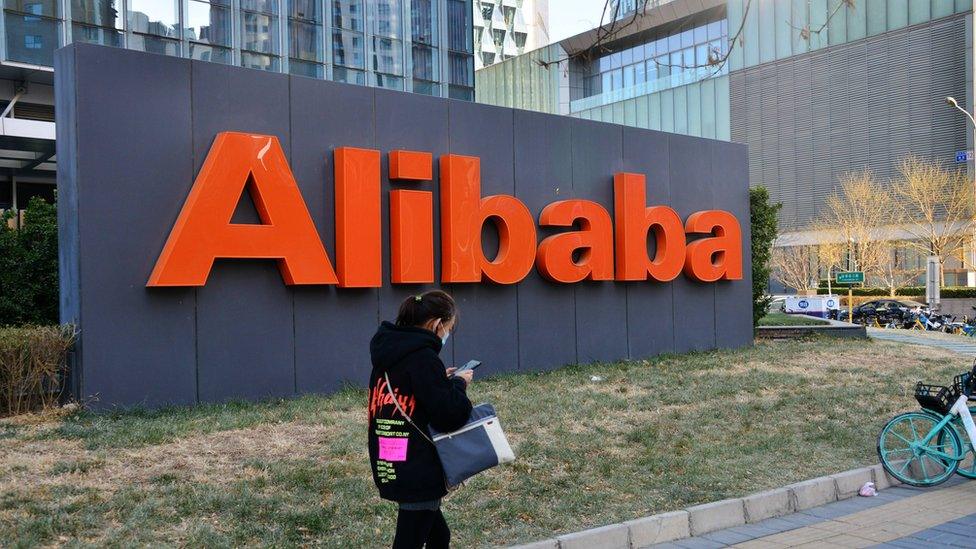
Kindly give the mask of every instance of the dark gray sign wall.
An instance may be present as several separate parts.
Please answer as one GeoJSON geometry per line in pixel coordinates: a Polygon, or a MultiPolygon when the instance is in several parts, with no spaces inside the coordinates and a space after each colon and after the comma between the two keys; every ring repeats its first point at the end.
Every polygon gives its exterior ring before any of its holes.
{"type": "MultiPolygon", "coordinates": [[[[56,65],[62,320],[78,324],[81,334],[76,367],[78,397],[98,396],[98,406],[179,404],[333,391],[345,384],[364,385],[369,371],[368,342],[380,320],[394,317],[400,300],[426,288],[418,285],[391,285],[386,271],[383,288],[359,290],[284,286],[274,261],[217,261],[205,288],[145,288],[146,282],[217,132],[238,130],[278,136],[327,250],[334,261],[333,149],[340,146],[375,148],[383,151],[384,225],[388,222],[387,191],[396,187],[437,191],[437,161],[433,181],[403,185],[387,181],[386,153],[393,149],[429,151],[436,157],[450,153],[481,157],[483,194],[515,194],[537,216],[546,204],[565,198],[595,199],[613,212],[612,177],[619,170],[647,174],[648,204],[671,204],[683,218],[698,210],[716,208],[731,211],[742,223],[745,280],[702,285],[681,276],[673,282],[553,284],[533,272],[518,285],[470,284],[444,285],[460,303],[461,323],[442,355],[447,364],[478,358],[486,362],[479,374],[548,369],[571,363],[644,357],[662,353],[746,345],[752,342],[747,155],[745,146],[581,120],[81,44],[59,50],[56,65]]],[[[439,224],[435,199],[435,272],[440,273],[439,224]]],[[[390,236],[383,226],[384,266],[388,269],[390,236]]],[[[234,221],[249,221],[243,208],[234,221]]],[[[491,230],[484,247],[494,249],[491,230]]],[[[539,240],[554,231],[542,228],[539,240]]]]}

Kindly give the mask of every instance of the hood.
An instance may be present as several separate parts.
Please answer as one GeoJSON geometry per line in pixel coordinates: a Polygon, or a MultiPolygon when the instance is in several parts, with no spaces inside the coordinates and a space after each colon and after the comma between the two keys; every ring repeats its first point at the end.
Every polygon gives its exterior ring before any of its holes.
{"type": "Polygon", "coordinates": [[[430,348],[436,353],[440,352],[442,345],[440,338],[428,330],[422,328],[397,326],[390,322],[384,320],[370,342],[370,349],[371,361],[374,367],[385,370],[390,368],[407,355],[423,348],[430,348]]]}

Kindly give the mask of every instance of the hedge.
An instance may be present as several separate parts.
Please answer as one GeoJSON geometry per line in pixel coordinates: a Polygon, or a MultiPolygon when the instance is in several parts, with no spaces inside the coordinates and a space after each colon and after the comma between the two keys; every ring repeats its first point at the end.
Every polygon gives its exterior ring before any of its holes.
{"type": "MultiPolygon", "coordinates": [[[[940,298],[976,298],[976,287],[943,287],[940,292],[940,298]]],[[[887,288],[866,287],[862,288],[858,287],[853,289],[853,296],[873,296],[888,297],[891,291],[887,288]]],[[[896,296],[924,296],[926,292],[924,287],[918,286],[910,286],[897,289],[896,296]]],[[[846,286],[839,286],[835,285],[831,289],[834,294],[845,295],[849,292],[846,286]]],[[[826,294],[829,292],[825,286],[818,289],[818,294],[826,294]]]]}
{"type": "Polygon", "coordinates": [[[74,342],[76,333],[73,327],[67,326],[28,326],[0,328],[0,416],[20,414],[47,407],[56,403],[62,394],[67,371],[66,357],[74,342]]]}

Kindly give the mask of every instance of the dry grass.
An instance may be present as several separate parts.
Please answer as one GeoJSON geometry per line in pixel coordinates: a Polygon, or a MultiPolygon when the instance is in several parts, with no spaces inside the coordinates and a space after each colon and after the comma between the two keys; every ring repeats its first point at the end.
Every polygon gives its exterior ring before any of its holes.
{"type": "MultiPolygon", "coordinates": [[[[522,374],[475,382],[471,399],[495,403],[518,457],[515,463],[479,476],[447,499],[444,507],[459,547],[494,545],[528,540],[752,492],[873,462],[876,431],[893,413],[913,407],[909,389],[916,379],[945,380],[966,368],[967,359],[940,350],[894,344],[818,340],[801,342],[762,342],[750,349],[664,357],[648,361],[571,367],[544,374],[522,374]]],[[[348,390],[337,395],[253,404],[234,404],[108,415],[30,416],[0,421],[0,537],[9,546],[62,545],[247,545],[381,547],[391,540],[396,507],[376,497],[366,461],[364,391],[348,390]]]]}

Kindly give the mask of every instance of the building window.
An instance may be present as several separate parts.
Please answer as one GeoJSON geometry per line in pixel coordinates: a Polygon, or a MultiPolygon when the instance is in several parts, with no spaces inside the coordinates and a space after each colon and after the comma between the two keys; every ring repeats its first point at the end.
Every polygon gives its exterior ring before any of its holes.
{"type": "Polygon", "coordinates": [[[333,0],[333,24],[334,28],[332,36],[333,50],[332,54],[334,66],[332,79],[342,82],[365,85],[365,47],[362,0],[333,0]]]}
{"type": "Polygon", "coordinates": [[[379,87],[402,90],[404,86],[403,75],[403,43],[401,39],[402,35],[402,7],[401,0],[371,0],[370,5],[370,17],[373,34],[372,41],[372,69],[374,73],[374,84],[379,87]]]}
{"type": "Polygon", "coordinates": [[[448,69],[449,97],[457,99],[474,100],[474,75],[473,34],[469,25],[468,6],[466,0],[447,0],[448,46],[448,69]]]}
{"type": "Polygon", "coordinates": [[[189,42],[189,56],[194,59],[228,64],[232,62],[231,47],[231,24],[229,0],[216,0],[209,2],[198,0],[189,0],[185,29],[189,42]]]}
{"type": "Polygon", "coordinates": [[[241,65],[245,67],[273,71],[279,70],[279,35],[277,9],[277,0],[241,0],[240,26],[241,30],[241,65]]]}
{"type": "MultiPolygon", "coordinates": [[[[591,64],[590,84],[584,86],[587,96],[618,90],[632,89],[632,96],[687,83],[684,78],[671,78],[689,72],[695,72],[711,65],[714,59],[719,59],[724,55],[726,38],[722,21],[715,21],[666,36],[660,36],[643,44],[608,54],[591,64]]],[[[712,74],[697,72],[704,78],[712,74]]],[[[722,74],[728,71],[723,68],[722,74]]]]}
{"type": "Polygon", "coordinates": [[[103,45],[119,47],[123,46],[122,23],[118,9],[121,5],[121,0],[71,0],[71,14],[72,22],[71,29],[73,41],[94,43],[103,45]]]}
{"type": "Polygon", "coordinates": [[[324,57],[322,43],[323,23],[318,0],[288,0],[289,56],[289,73],[320,78],[324,76],[324,57]]]}
{"type": "Polygon", "coordinates": [[[129,0],[127,16],[128,29],[131,33],[128,46],[132,49],[170,55],[178,55],[179,49],[179,8],[176,0],[129,0]]]}

